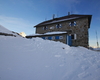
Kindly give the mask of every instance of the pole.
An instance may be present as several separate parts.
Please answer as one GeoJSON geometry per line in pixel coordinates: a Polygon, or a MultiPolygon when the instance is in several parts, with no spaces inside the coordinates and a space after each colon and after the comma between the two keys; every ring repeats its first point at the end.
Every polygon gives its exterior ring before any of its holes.
{"type": "Polygon", "coordinates": [[[99,49],[98,37],[97,32],[96,30],[96,36],[97,42],[97,46],[99,49]]]}

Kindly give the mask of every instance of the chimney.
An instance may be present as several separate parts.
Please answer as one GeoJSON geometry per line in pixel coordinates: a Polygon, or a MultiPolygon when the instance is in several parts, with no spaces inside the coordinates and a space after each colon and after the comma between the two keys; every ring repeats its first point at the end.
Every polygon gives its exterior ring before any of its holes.
{"type": "Polygon", "coordinates": [[[55,18],[55,14],[53,14],[53,20],[55,18]]]}
{"type": "Polygon", "coordinates": [[[68,17],[70,14],[70,12],[68,12],[68,17]]]}

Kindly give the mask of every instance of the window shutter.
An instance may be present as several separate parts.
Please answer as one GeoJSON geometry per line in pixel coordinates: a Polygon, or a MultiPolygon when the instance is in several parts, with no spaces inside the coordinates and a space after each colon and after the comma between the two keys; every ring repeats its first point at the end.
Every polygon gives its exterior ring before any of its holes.
{"type": "Polygon", "coordinates": [[[49,37],[47,38],[50,40],[53,38],[49,37]]]}
{"type": "Polygon", "coordinates": [[[45,37],[42,37],[42,39],[45,39],[45,37]]]}
{"type": "Polygon", "coordinates": [[[46,27],[46,31],[48,29],[47,25],[46,27]]]}
{"type": "Polygon", "coordinates": [[[56,39],[59,39],[59,36],[56,36],[56,39]]]}
{"type": "Polygon", "coordinates": [[[71,21],[69,24],[70,28],[71,26],[71,21]]]}
{"type": "Polygon", "coordinates": [[[59,36],[59,39],[63,39],[63,36],[59,36]]]}
{"type": "Polygon", "coordinates": [[[74,36],[75,41],[77,38],[75,33],[74,36]]]}
{"type": "Polygon", "coordinates": [[[60,28],[62,27],[61,23],[60,26],[59,24],[60,28]]]}
{"type": "Polygon", "coordinates": [[[74,21],[74,26],[76,26],[76,21],[74,21]]]}

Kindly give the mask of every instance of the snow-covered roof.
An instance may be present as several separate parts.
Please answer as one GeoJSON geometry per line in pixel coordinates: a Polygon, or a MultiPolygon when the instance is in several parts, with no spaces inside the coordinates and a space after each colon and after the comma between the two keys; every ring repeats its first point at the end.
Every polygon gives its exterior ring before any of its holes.
{"type": "Polygon", "coordinates": [[[68,33],[64,31],[56,31],[54,32],[48,32],[44,34],[57,34],[68,33]]]}
{"type": "Polygon", "coordinates": [[[48,32],[43,34],[32,34],[27,36],[27,37],[32,36],[42,36],[51,35],[62,34],[66,33],[67,35],[67,32],[65,31],[56,31],[52,32],[48,32]]]}

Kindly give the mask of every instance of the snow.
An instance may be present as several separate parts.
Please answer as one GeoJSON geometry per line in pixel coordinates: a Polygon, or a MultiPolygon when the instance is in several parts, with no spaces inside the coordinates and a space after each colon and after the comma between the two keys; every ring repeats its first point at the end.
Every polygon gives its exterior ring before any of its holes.
{"type": "Polygon", "coordinates": [[[64,31],[56,31],[54,32],[48,32],[44,34],[57,34],[68,33],[64,31]]]}
{"type": "Polygon", "coordinates": [[[56,42],[47,40],[44,40],[40,38],[35,38],[29,39],[18,37],[4,36],[0,36],[0,80],[100,80],[100,52],[93,51],[85,48],[83,47],[70,47],[67,45],[60,42],[56,42]]]}
{"type": "MultiPolygon", "coordinates": [[[[87,49],[83,47],[71,47],[67,45],[60,42],[51,41],[47,40],[44,40],[40,38],[36,38],[28,39],[20,37],[6,36],[0,36],[0,80],[100,80],[100,52],[98,51],[94,51],[87,49]]],[[[4,33],[6,32],[10,33],[9,30],[5,29],[4,27],[0,27],[0,31],[4,33]]]]}
{"type": "Polygon", "coordinates": [[[45,34],[41,34],[35,33],[37,34],[31,34],[27,36],[34,36],[43,35],[45,34]]]}
{"type": "Polygon", "coordinates": [[[0,26],[0,32],[5,33],[12,34],[12,32],[1,25],[0,26]]]}
{"type": "Polygon", "coordinates": [[[40,36],[44,35],[48,35],[59,34],[68,33],[64,31],[55,31],[53,32],[48,32],[44,34],[40,34],[36,33],[38,34],[33,34],[27,36],[38,36],[42,35],[40,36]]]}
{"type": "MultiPolygon", "coordinates": [[[[14,36],[20,37],[18,33],[11,31],[7,29],[1,25],[0,26],[0,33],[6,34],[10,34],[11,36],[11,33],[13,37],[14,36]]],[[[1,34],[0,36],[2,36],[1,34]]]]}
{"type": "Polygon", "coordinates": [[[100,48],[95,48],[92,50],[100,51],[100,48]]]}

